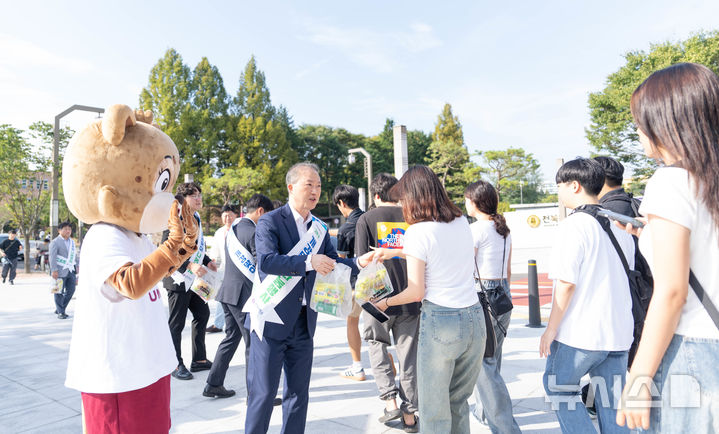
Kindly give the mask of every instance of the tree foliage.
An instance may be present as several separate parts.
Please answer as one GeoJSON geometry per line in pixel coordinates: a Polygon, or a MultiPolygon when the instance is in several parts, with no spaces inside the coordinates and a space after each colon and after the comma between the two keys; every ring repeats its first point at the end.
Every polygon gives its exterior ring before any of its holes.
{"type": "Polygon", "coordinates": [[[168,49],[164,55],[151,69],[148,86],[141,91],[139,104],[143,110],[151,110],[154,115],[154,120],[160,127],[173,141],[177,147],[182,161],[179,180],[186,173],[195,174],[202,164],[194,160],[198,153],[189,133],[192,122],[191,109],[192,78],[190,68],[184,63],[180,54],[175,49],[168,49]]]}
{"type": "Polygon", "coordinates": [[[632,119],[629,106],[631,95],[636,88],[653,72],[680,62],[694,62],[702,64],[719,73],[719,31],[707,33],[699,33],[682,42],[667,42],[651,45],[649,52],[638,50],[625,54],[625,64],[615,72],[609,75],[604,89],[589,95],[589,104],[591,124],[586,130],[586,136],[598,154],[610,155],[633,169],[636,176],[640,178],[650,175],[656,167],[655,163],[644,156],[632,119]]]}
{"type": "Polygon", "coordinates": [[[265,81],[265,74],[258,69],[254,55],[247,64],[241,77],[238,91],[232,105],[233,127],[229,147],[229,160],[234,164],[253,168],[261,173],[265,181],[260,189],[271,198],[286,194],[286,187],[284,181],[285,174],[289,167],[297,161],[297,155],[291,144],[288,134],[288,125],[290,121],[285,110],[281,111],[285,114],[278,117],[278,110],[271,105],[270,93],[265,81]]]}
{"type": "Polygon", "coordinates": [[[208,178],[204,183],[207,199],[212,203],[224,205],[230,204],[235,205],[242,205],[255,193],[257,188],[262,185],[263,180],[261,174],[257,171],[248,167],[236,167],[234,168],[226,168],[223,175],[219,177],[208,178]]]}
{"type": "Polygon", "coordinates": [[[437,120],[429,149],[430,161],[429,166],[437,175],[450,196],[454,201],[461,201],[464,189],[468,181],[467,175],[471,171],[472,165],[467,148],[465,144],[461,125],[457,116],[453,115],[450,104],[445,104],[442,111],[437,120]]]}
{"type": "MultiPolygon", "coordinates": [[[[43,211],[47,209],[50,197],[50,188],[44,189],[47,172],[51,169],[50,150],[47,145],[41,142],[33,146],[25,139],[23,131],[6,124],[0,126],[0,161],[4,162],[0,166],[0,200],[22,232],[26,246],[30,246],[30,237],[43,211]]],[[[30,273],[30,255],[26,252],[25,271],[30,273]]]]}
{"type": "Polygon", "coordinates": [[[513,203],[518,203],[522,200],[529,203],[536,202],[542,199],[541,183],[542,177],[539,163],[531,153],[526,153],[522,148],[510,148],[503,150],[493,150],[485,151],[480,154],[482,159],[482,169],[489,181],[495,186],[502,201],[513,203]]]}

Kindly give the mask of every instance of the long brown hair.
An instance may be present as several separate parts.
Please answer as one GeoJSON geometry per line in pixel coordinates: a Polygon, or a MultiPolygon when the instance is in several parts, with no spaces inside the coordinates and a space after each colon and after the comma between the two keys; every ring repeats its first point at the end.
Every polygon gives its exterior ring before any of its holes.
{"type": "Polygon", "coordinates": [[[396,192],[402,205],[404,219],[409,224],[427,221],[432,221],[449,223],[462,215],[461,211],[449,198],[444,188],[435,173],[426,166],[419,165],[411,168],[402,176],[397,185],[393,189],[393,193],[396,192]]]}
{"type": "Polygon", "coordinates": [[[464,193],[464,197],[470,200],[477,208],[481,212],[490,216],[491,220],[495,223],[495,229],[498,234],[505,238],[510,232],[509,228],[503,215],[497,213],[498,203],[498,193],[491,183],[481,180],[467,185],[464,193]]]}
{"type": "Polygon", "coordinates": [[[631,112],[637,126],[650,140],[654,148],[660,148],[677,159],[676,166],[686,169],[690,174],[696,185],[696,194],[708,209],[715,225],[719,228],[719,77],[705,66],[693,63],[680,63],[652,73],[634,92],[631,99],[631,112]]]}

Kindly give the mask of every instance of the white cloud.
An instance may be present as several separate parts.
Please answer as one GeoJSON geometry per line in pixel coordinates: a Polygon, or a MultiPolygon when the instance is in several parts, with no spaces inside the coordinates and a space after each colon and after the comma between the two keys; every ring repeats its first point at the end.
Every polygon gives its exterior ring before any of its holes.
{"type": "Polygon", "coordinates": [[[441,41],[436,37],[431,26],[420,22],[410,24],[409,29],[389,32],[378,32],[372,29],[363,27],[343,28],[337,26],[320,24],[308,21],[305,25],[309,40],[315,44],[339,50],[345,56],[354,63],[371,69],[381,73],[390,73],[397,69],[401,63],[396,59],[404,52],[415,54],[441,45],[441,41]]]}
{"type": "Polygon", "coordinates": [[[15,38],[6,34],[0,34],[0,68],[16,69],[23,70],[27,68],[42,67],[61,70],[74,73],[82,73],[90,71],[94,69],[93,65],[89,62],[85,60],[68,56],[63,56],[39,46],[31,42],[15,38]]]}
{"type": "Polygon", "coordinates": [[[297,79],[301,79],[317,70],[329,62],[329,59],[323,59],[303,69],[296,72],[294,78],[297,79]]]}

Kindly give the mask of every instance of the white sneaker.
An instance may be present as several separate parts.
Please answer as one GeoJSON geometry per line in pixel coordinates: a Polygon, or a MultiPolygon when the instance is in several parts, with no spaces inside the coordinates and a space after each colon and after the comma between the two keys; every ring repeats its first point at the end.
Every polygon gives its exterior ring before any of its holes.
{"type": "Polygon", "coordinates": [[[341,377],[357,381],[365,381],[366,377],[363,368],[358,369],[360,370],[355,371],[350,367],[342,373],[339,373],[341,377]]]}

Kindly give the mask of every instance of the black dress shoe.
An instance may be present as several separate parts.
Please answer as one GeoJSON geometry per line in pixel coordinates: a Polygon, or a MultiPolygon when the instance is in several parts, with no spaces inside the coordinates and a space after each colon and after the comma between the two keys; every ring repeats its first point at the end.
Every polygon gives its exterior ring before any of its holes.
{"type": "Polygon", "coordinates": [[[204,387],[203,396],[215,398],[227,398],[235,395],[235,391],[226,389],[224,386],[212,386],[208,384],[204,387]]]}
{"type": "Polygon", "coordinates": [[[276,397],[273,401],[273,406],[278,406],[282,405],[282,398],[276,397]]]}
{"type": "Polygon", "coordinates": [[[68,315],[64,313],[61,313],[57,315],[58,319],[67,319],[69,316],[68,315]]]}
{"type": "Polygon", "coordinates": [[[193,372],[197,372],[211,369],[213,363],[208,360],[207,360],[203,362],[194,362],[194,360],[191,364],[190,371],[193,372]]]}
{"type": "Polygon", "coordinates": [[[384,409],[384,414],[377,419],[381,423],[385,423],[389,421],[397,419],[401,417],[402,413],[401,409],[397,409],[391,410],[384,409]]]}
{"type": "Polygon", "coordinates": [[[222,329],[213,325],[211,326],[206,328],[206,333],[215,333],[222,332],[222,329]]]}
{"type": "Polygon", "coordinates": [[[185,364],[180,364],[172,373],[171,375],[175,378],[179,379],[180,380],[189,380],[193,378],[193,376],[187,369],[184,365],[185,364]]]}

